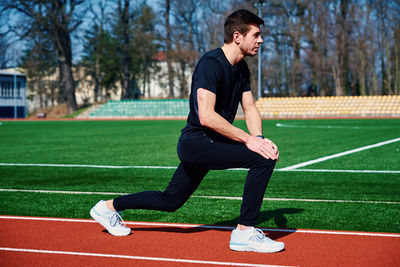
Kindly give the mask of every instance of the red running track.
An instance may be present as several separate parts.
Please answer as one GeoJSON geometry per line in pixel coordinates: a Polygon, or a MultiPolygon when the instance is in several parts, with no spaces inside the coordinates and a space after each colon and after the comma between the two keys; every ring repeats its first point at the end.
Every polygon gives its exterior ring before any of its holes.
{"type": "Polygon", "coordinates": [[[288,230],[270,229],[266,231],[269,237],[285,242],[287,249],[278,253],[233,252],[228,248],[231,227],[200,226],[183,224],[171,224],[128,222],[127,224],[133,230],[131,235],[124,237],[115,237],[110,235],[98,224],[91,220],[84,220],[28,217],[0,216],[0,266],[108,266],[116,264],[122,266],[400,266],[400,234],[296,230],[288,230]]]}

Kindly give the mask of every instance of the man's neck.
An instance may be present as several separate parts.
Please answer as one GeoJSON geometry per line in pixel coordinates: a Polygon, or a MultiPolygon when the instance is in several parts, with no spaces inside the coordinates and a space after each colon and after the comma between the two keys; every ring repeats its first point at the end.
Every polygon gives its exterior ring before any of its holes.
{"type": "Polygon", "coordinates": [[[222,49],[224,53],[226,58],[227,58],[231,65],[235,65],[237,64],[245,57],[242,52],[237,46],[236,44],[232,42],[233,43],[227,44],[226,43],[220,48],[222,49]]]}

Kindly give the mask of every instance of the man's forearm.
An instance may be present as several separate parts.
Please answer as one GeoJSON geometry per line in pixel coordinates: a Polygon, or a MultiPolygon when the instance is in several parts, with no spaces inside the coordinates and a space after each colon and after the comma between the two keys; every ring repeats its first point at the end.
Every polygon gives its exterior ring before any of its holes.
{"type": "Polygon", "coordinates": [[[279,156],[278,150],[276,146],[273,142],[268,139],[261,139],[254,136],[262,134],[261,123],[261,116],[249,116],[246,120],[250,128],[252,132],[250,135],[241,129],[236,127],[232,125],[220,115],[214,111],[211,112],[207,113],[207,116],[204,116],[201,122],[202,125],[215,131],[233,140],[241,142],[245,144],[250,150],[259,154],[267,159],[278,160],[279,156]]]}
{"type": "Polygon", "coordinates": [[[216,132],[233,140],[245,143],[247,142],[250,135],[241,129],[234,126],[219,114],[215,111],[216,95],[208,90],[201,88],[197,89],[198,107],[198,112],[199,118],[201,125],[210,129],[216,132]]]}
{"type": "Polygon", "coordinates": [[[252,136],[263,135],[262,126],[262,119],[256,107],[253,108],[249,110],[246,110],[245,114],[245,119],[248,131],[252,136]]]}
{"type": "Polygon", "coordinates": [[[214,111],[212,111],[207,114],[201,122],[202,125],[215,131],[222,135],[239,142],[246,143],[248,138],[249,134],[247,133],[243,130],[230,124],[229,122],[220,115],[214,111]]]}

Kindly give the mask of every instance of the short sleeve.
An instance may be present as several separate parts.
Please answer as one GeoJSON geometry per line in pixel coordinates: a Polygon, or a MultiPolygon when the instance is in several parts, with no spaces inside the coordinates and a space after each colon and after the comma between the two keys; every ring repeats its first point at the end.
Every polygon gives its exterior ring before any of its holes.
{"type": "Polygon", "coordinates": [[[247,80],[244,87],[243,92],[251,91],[250,82],[251,81],[247,80]]]}
{"type": "Polygon", "coordinates": [[[210,57],[205,57],[199,62],[193,75],[193,89],[196,90],[199,88],[203,88],[208,90],[216,94],[218,84],[221,79],[222,73],[220,64],[216,58],[210,57]]]}

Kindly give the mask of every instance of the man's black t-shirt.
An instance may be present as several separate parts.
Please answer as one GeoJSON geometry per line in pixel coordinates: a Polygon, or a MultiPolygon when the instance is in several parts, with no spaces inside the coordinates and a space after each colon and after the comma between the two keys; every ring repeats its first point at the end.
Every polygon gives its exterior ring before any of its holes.
{"type": "Polygon", "coordinates": [[[216,95],[215,111],[229,122],[233,123],[243,92],[250,91],[250,73],[246,61],[242,59],[237,65],[233,66],[229,62],[221,48],[217,48],[206,53],[200,60],[197,65],[192,78],[192,82],[190,100],[190,112],[188,116],[186,127],[182,131],[182,137],[186,138],[192,135],[206,135],[213,140],[226,140],[226,138],[212,130],[201,125],[198,114],[197,89],[202,88],[209,90],[216,95]]]}

